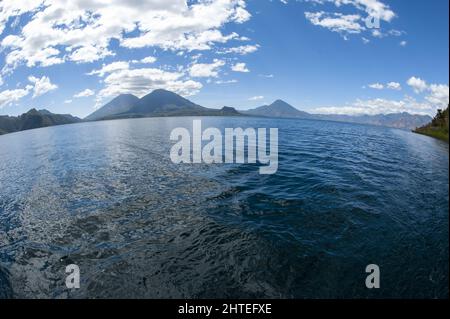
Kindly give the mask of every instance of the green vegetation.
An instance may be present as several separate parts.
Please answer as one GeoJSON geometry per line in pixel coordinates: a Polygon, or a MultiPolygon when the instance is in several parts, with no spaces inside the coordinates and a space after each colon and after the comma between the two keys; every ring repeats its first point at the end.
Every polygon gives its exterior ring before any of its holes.
{"type": "Polygon", "coordinates": [[[425,135],[440,139],[449,142],[449,107],[445,111],[439,110],[435,118],[429,124],[419,128],[414,131],[416,133],[425,135]]]}

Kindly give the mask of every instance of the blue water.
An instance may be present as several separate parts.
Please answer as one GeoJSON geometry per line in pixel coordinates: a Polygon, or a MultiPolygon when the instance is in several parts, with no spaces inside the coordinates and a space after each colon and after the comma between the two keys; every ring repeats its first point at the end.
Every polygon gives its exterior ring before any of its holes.
{"type": "Polygon", "coordinates": [[[258,165],[176,165],[171,163],[169,134],[174,127],[191,127],[193,118],[166,118],[110,121],[53,127],[0,136],[0,297],[31,298],[217,298],[448,298],[449,262],[449,170],[449,145],[431,138],[395,129],[332,122],[246,118],[203,118],[203,127],[279,127],[280,155],[279,172],[275,175],[259,175],[258,165]],[[74,263],[81,268],[81,289],[68,291],[65,286],[65,266],[74,263]],[[381,289],[370,290],[365,287],[365,267],[375,263],[381,268],[381,289]]]}

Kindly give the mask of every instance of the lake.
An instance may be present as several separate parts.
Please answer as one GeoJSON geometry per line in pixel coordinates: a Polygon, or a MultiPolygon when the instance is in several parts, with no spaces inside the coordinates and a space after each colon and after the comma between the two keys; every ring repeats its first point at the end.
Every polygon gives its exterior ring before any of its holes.
{"type": "Polygon", "coordinates": [[[170,159],[170,131],[176,127],[191,128],[194,117],[137,119],[87,123],[39,129],[0,136],[0,298],[292,298],[448,298],[449,262],[449,145],[428,137],[390,128],[320,121],[249,118],[202,118],[204,127],[232,127],[279,128],[279,169],[275,175],[259,175],[258,165],[226,164],[173,164],[170,159]],[[65,267],[70,264],[77,264],[81,271],[81,289],[67,290],[65,267]],[[381,289],[367,289],[365,267],[370,264],[379,265],[381,273],[381,289]]]}

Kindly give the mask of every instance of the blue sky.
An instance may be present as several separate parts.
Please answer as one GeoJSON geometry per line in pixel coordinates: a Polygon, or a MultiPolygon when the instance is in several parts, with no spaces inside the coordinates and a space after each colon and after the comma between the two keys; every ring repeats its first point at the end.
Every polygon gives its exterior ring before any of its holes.
{"type": "Polygon", "coordinates": [[[142,0],[74,0],[67,3],[61,0],[0,0],[0,115],[18,115],[31,108],[46,109],[56,113],[69,113],[83,117],[121,93],[131,93],[140,97],[159,87],[172,90],[205,107],[219,108],[225,105],[244,110],[283,99],[299,109],[314,113],[369,114],[404,112],[432,115],[448,103],[449,35],[448,0],[222,0],[142,0]]]}

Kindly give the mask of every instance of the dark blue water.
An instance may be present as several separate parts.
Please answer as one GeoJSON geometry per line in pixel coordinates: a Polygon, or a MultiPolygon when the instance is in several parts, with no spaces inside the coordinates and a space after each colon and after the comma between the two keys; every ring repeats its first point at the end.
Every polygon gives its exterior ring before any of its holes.
{"type": "Polygon", "coordinates": [[[449,199],[449,145],[427,137],[395,129],[330,122],[244,118],[203,118],[203,127],[278,127],[280,139],[280,163],[277,175],[259,175],[257,165],[176,165],[171,163],[169,134],[174,127],[191,127],[193,118],[127,120],[78,124],[16,133],[0,137],[0,297],[87,298],[205,298],[226,297],[243,298],[448,298],[449,265],[448,217],[449,199]],[[65,288],[65,265],[78,264],[81,270],[81,289],[69,291],[65,288]],[[381,268],[381,289],[371,291],[365,287],[365,267],[375,263],[381,268]]]}

